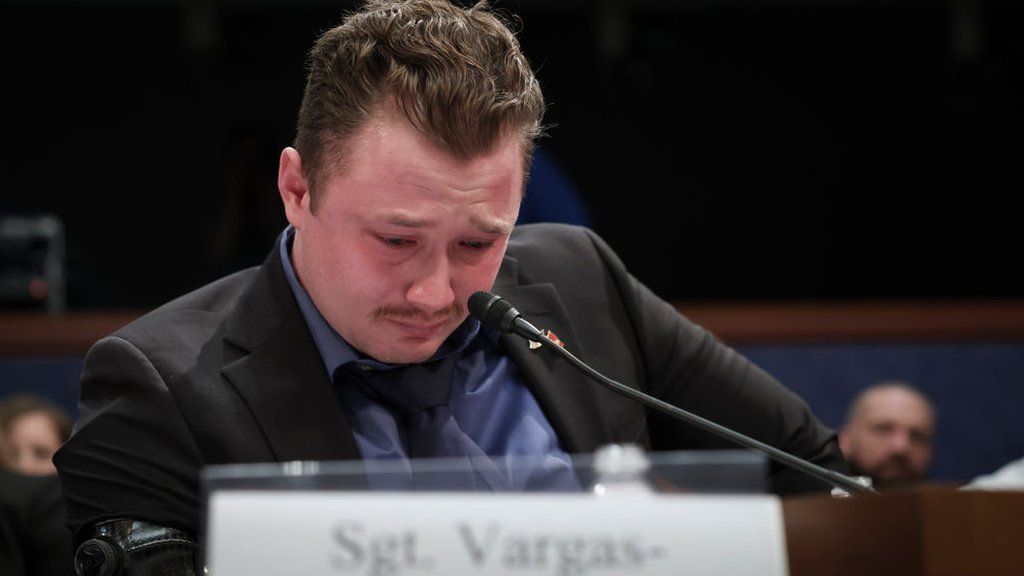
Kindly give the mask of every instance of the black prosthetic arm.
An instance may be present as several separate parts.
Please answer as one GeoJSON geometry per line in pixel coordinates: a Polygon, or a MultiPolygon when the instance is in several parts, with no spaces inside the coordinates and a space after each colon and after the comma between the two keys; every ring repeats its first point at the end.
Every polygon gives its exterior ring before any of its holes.
{"type": "Polygon", "coordinates": [[[94,536],[81,544],[75,553],[75,568],[77,576],[195,576],[203,573],[199,563],[198,545],[183,532],[179,530],[130,519],[113,519],[96,524],[94,536]]]}

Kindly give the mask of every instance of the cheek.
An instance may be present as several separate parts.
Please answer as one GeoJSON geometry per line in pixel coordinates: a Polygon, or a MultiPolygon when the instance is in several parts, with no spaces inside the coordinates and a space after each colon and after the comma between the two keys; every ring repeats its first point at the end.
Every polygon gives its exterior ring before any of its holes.
{"type": "Polygon", "coordinates": [[[318,272],[325,284],[342,291],[372,283],[383,275],[383,268],[371,247],[349,234],[338,233],[324,237],[321,245],[325,248],[319,253],[318,272]]]}
{"type": "Polygon", "coordinates": [[[922,462],[928,461],[931,455],[930,450],[926,447],[918,446],[913,448],[911,452],[912,455],[917,461],[922,462]]]}
{"type": "Polygon", "coordinates": [[[400,305],[404,300],[407,289],[415,272],[415,263],[406,262],[397,264],[391,261],[374,246],[363,246],[355,248],[339,259],[335,270],[336,276],[334,280],[335,285],[340,286],[347,302],[345,314],[364,318],[381,306],[392,305],[400,305]]]}
{"type": "Polygon", "coordinates": [[[473,293],[480,290],[490,290],[501,264],[503,253],[496,257],[492,257],[461,268],[452,278],[453,290],[463,298],[461,304],[465,304],[465,300],[473,293]]]}

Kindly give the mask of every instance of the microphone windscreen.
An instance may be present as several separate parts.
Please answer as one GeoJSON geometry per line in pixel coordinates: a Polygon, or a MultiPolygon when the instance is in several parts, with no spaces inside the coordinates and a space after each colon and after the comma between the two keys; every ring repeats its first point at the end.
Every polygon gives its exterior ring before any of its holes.
{"type": "Polygon", "coordinates": [[[508,312],[513,309],[512,305],[500,297],[491,293],[483,291],[477,291],[469,299],[467,304],[470,314],[479,321],[488,326],[504,332],[509,330],[502,325],[502,321],[508,312]]]}

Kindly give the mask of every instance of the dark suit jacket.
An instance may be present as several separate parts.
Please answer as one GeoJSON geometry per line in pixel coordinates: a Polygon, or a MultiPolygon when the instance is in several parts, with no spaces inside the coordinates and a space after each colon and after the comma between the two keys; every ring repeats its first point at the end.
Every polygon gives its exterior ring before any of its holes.
{"type": "MultiPolygon", "coordinates": [[[[195,532],[200,505],[196,473],[208,463],[360,459],[354,437],[286,280],[276,247],[262,266],[236,273],[165,305],[97,343],[88,354],[82,380],[81,415],[73,437],[56,456],[72,526],[125,516],[195,532]]],[[[609,248],[589,230],[559,225],[536,225],[516,228],[494,287],[536,325],[554,331],[573,353],[610,377],[827,467],[844,468],[834,435],[819,423],[800,399],[654,295],[629,274],[609,248]]],[[[585,453],[610,442],[636,442],[656,450],[730,447],[722,440],[655,414],[596,385],[548,353],[529,351],[526,341],[505,334],[500,343],[518,366],[568,453],[585,453]]],[[[774,467],[773,483],[780,493],[821,487],[799,473],[774,467]]]]}
{"type": "Polygon", "coordinates": [[[65,576],[73,574],[71,559],[71,538],[64,525],[64,508],[61,500],[60,485],[54,476],[27,476],[0,470],[0,574],[7,576],[65,576]]]}

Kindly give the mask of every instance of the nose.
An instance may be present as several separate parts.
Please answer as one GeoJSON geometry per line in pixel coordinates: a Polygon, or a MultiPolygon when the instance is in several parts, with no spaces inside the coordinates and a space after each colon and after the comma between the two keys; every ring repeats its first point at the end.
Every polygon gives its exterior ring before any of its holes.
{"type": "Polygon", "coordinates": [[[890,443],[890,448],[894,453],[905,454],[909,452],[912,445],[912,441],[909,433],[905,431],[898,431],[891,435],[889,445],[890,443]]]}
{"type": "Polygon", "coordinates": [[[409,287],[406,294],[407,301],[420,309],[429,313],[438,311],[451,306],[455,296],[451,280],[451,268],[447,255],[442,255],[429,261],[409,287]]]}

